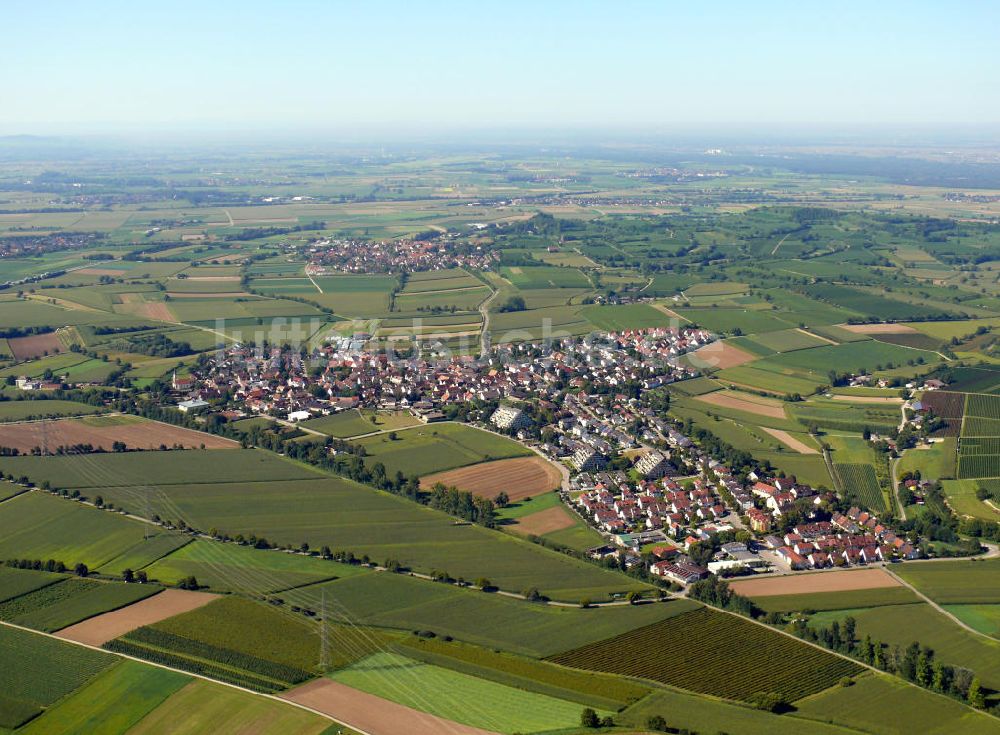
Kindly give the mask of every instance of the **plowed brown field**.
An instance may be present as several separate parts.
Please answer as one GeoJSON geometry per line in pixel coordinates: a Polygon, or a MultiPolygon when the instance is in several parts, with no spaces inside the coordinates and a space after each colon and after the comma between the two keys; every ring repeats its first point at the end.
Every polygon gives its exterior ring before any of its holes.
{"type": "Polygon", "coordinates": [[[527,497],[532,497],[558,488],[561,483],[561,475],[557,467],[541,457],[533,456],[491,461],[425,476],[421,478],[421,486],[427,488],[439,482],[448,487],[453,487],[487,498],[492,498],[502,491],[506,492],[512,503],[527,497]]]}

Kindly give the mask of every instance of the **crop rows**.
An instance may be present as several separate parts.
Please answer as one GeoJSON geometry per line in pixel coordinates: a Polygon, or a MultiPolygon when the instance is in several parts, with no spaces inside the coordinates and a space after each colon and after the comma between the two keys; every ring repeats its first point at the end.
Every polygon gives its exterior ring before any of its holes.
{"type": "Polygon", "coordinates": [[[925,392],[921,400],[922,405],[930,409],[938,416],[945,418],[959,419],[963,416],[965,403],[965,395],[961,393],[932,391],[934,392],[925,392]]]}
{"type": "Polygon", "coordinates": [[[883,512],[886,510],[884,497],[874,468],[870,464],[850,463],[838,463],[833,466],[848,497],[856,499],[858,503],[871,510],[883,512]]]}
{"type": "Polygon", "coordinates": [[[703,608],[554,656],[550,660],[567,666],[647,679],[690,690],[730,699],[745,700],[760,692],[775,692],[790,702],[818,692],[835,684],[841,677],[854,675],[863,671],[859,665],[743,619],[703,608]]]}
{"type": "Polygon", "coordinates": [[[966,414],[969,416],[1000,420],[1000,396],[987,395],[981,394],[969,394],[966,407],[966,414]]]}
{"type": "Polygon", "coordinates": [[[281,683],[254,676],[246,672],[227,668],[208,661],[203,661],[133,642],[126,637],[110,641],[103,646],[106,650],[131,656],[155,663],[179,669],[263,693],[273,693],[286,688],[281,683]]]}
{"type": "Polygon", "coordinates": [[[959,466],[958,475],[959,479],[976,478],[985,478],[1000,477],[1000,454],[995,454],[991,455],[974,455],[970,456],[962,455],[959,458],[959,466]]]}
{"type": "Polygon", "coordinates": [[[1000,420],[973,416],[966,416],[962,425],[961,433],[963,437],[985,437],[1000,436],[1000,420]]]}
{"type": "Polygon", "coordinates": [[[960,456],[972,456],[996,454],[1000,454],[1000,436],[995,436],[991,437],[977,437],[963,438],[960,442],[960,456]]]}
{"type": "Polygon", "coordinates": [[[87,590],[97,588],[101,583],[89,580],[68,578],[60,582],[49,585],[7,601],[0,605],[0,620],[13,620],[35,612],[49,606],[63,602],[87,590]]]}

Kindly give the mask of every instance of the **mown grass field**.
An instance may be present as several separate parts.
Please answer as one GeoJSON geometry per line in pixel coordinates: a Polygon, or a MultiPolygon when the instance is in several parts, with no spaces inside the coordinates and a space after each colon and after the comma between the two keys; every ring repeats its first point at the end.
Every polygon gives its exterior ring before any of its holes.
{"type": "Polygon", "coordinates": [[[619,709],[637,701],[650,692],[648,687],[622,678],[575,670],[530,658],[439,638],[433,639],[411,636],[394,645],[393,649],[411,658],[495,682],[595,707],[607,709],[619,709]]]}
{"type": "MultiPolygon", "coordinates": [[[[331,675],[333,680],[363,691],[454,721],[502,733],[531,732],[571,727],[579,725],[581,706],[576,703],[500,684],[416,660],[394,653],[377,653],[331,675]]],[[[611,714],[603,710],[602,715],[611,714]]]]}
{"type": "Polygon", "coordinates": [[[424,475],[490,460],[529,455],[531,451],[511,440],[461,424],[439,423],[400,431],[394,440],[385,434],[360,439],[355,443],[365,448],[367,455],[363,460],[370,467],[377,462],[381,462],[390,476],[401,470],[405,475],[424,475]]]}
{"type": "Polygon", "coordinates": [[[553,661],[563,665],[641,678],[728,699],[744,700],[761,691],[776,692],[791,702],[834,685],[843,676],[855,675],[863,670],[860,666],[740,618],[704,608],[699,608],[670,620],[633,630],[622,635],[549,657],[553,661]]]}

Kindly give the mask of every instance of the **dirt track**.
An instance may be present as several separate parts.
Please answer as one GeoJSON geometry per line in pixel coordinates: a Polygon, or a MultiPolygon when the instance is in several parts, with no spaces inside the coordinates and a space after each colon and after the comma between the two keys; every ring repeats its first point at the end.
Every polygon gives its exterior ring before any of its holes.
{"type": "Polygon", "coordinates": [[[424,476],[421,480],[421,487],[430,487],[439,482],[448,487],[453,486],[485,498],[492,498],[502,491],[506,492],[512,503],[527,497],[533,497],[560,487],[561,477],[558,468],[539,456],[531,456],[493,461],[424,476]]]}
{"type": "Polygon", "coordinates": [[[900,582],[880,568],[869,568],[856,570],[828,571],[805,574],[797,574],[731,582],[730,587],[734,592],[751,598],[767,596],[829,592],[882,588],[899,586],[900,582]]]}
{"type": "Polygon", "coordinates": [[[166,589],[157,594],[123,608],[97,616],[58,631],[55,635],[61,638],[99,647],[107,642],[145,625],[150,625],[173,616],[199,608],[220,597],[213,594],[175,589],[166,589]]]}
{"type": "Polygon", "coordinates": [[[279,695],[282,698],[308,706],[373,735],[470,735],[496,735],[488,731],[454,722],[415,710],[327,679],[319,679],[279,695]]]}

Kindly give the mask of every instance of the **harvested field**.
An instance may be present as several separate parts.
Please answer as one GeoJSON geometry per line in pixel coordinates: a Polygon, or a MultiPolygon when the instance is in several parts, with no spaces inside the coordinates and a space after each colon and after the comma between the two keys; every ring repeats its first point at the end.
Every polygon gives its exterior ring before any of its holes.
{"type": "Polygon", "coordinates": [[[133,308],[129,310],[137,316],[155,320],[171,322],[177,322],[176,318],[172,313],[166,303],[162,302],[145,302],[147,303],[138,304],[133,308]]]}
{"type": "Polygon", "coordinates": [[[43,355],[66,351],[66,348],[55,331],[44,334],[33,335],[25,337],[8,338],[7,342],[14,357],[18,360],[32,359],[43,355]]]}
{"type": "Polygon", "coordinates": [[[445,732],[451,735],[495,735],[488,731],[436,717],[395,703],[327,679],[319,679],[280,695],[284,699],[304,705],[329,715],[371,735],[397,735],[404,732],[408,735],[440,735],[445,732]]]}
{"type": "Polygon", "coordinates": [[[724,369],[738,366],[757,359],[755,355],[722,341],[717,341],[704,346],[690,353],[691,364],[696,367],[724,369]]]}
{"type": "Polygon", "coordinates": [[[903,400],[898,397],[864,396],[854,395],[834,395],[832,400],[846,401],[856,403],[885,404],[902,404],[903,400]]]}
{"type": "Polygon", "coordinates": [[[93,417],[61,419],[7,424],[0,426],[0,446],[16,448],[24,454],[47,442],[50,452],[60,446],[68,447],[80,444],[88,444],[108,451],[112,450],[114,442],[124,442],[129,449],[157,449],[162,445],[172,447],[176,444],[189,448],[199,448],[203,443],[206,449],[239,449],[239,444],[232,440],[188,429],[130,416],[101,416],[93,417]]]}
{"type": "Polygon", "coordinates": [[[561,483],[561,473],[553,464],[541,457],[530,456],[487,462],[424,476],[421,480],[421,486],[427,488],[439,482],[448,487],[453,486],[491,500],[501,491],[507,492],[511,503],[547,492],[559,487],[561,483]]]}
{"type": "Polygon", "coordinates": [[[63,629],[54,634],[58,637],[93,646],[99,646],[134,630],[201,607],[216,599],[219,595],[176,589],[166,589],[159,593],[123,608],[94,617],[63,629]]]}
{"type": "Polygon", "coordinates": [[[200,282],[237,282],[241,280],[241,276],[235,275],[228,276],[189,276],[184,280],[200,282]]]}
{"type": "Polygon", "coordinates": [[[759,427],[800,454],[819,454],[818,450],[806,444],[793,436],[787,431],[765,427],[759,427]]]}
{"type": "Polygon", "coordinates": [[[251,297],[252,294],[245,292],[234,292],[168,292],[169,296],[174,299],[217,299],[246,297],[251,297]]]}
{"type": "Polygon", "coordinates": [[[881,324],[878,323],[874,324],[846,324],[836,325],[840,328],[858,334],[898,334],[917,333],[917,330],[907,325],[895,323],[887,323],[881,324]]]}
{"type": "Polygon", "coordinates": [[[518,533],[535,535],[537,536],[571,527],[575,522],[569,511],[560,505],[521,517],[510,529],[518,533]]]}
{"type": "Polygon", "coordinates": [[[92,267],[80,269],[75,271],[76,274],[81,275],[110,276],[119,277],[123,275],[124,271],[117,269],[113,269],[92,267]]]}
{"type": "Polygon", "coordinates": [[[730,587],[736,593],[749,597],[817,593],[881,588],[899,586],[900,582],[880,568],[856,570],[834,571],[780,576],[731,582],[730,587]]]}
{"type": "Polygon", "coordinates": [[[783,405],[774,401],[764,402],[765,399],[754,396],[746,398],[738,396],[731,392],[725,391],[719,391],[697,397],[693,400],[724,408],[730,408],[758,415],[781,419],[786,418],[785,410],[783,405]]]}

